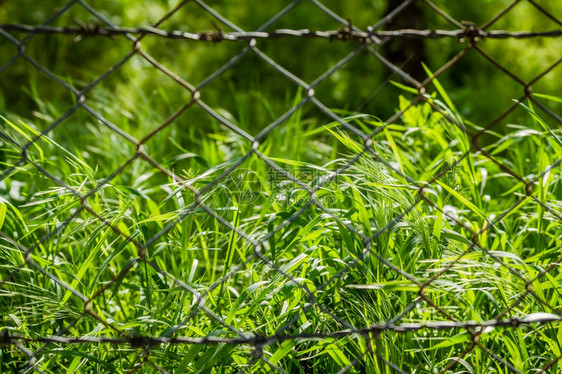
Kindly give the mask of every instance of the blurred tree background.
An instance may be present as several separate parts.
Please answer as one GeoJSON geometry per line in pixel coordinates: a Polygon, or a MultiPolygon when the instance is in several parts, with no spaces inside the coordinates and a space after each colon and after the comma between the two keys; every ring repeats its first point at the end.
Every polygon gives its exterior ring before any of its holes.
{"type": "MultiPolygon", "coordinates": [[[[248,53],[233,66],[201,90],[202,99],[211,107],[230,118],[247,131],[255,134],[289,109],[298,93],[297,86],[253,53],[248,53]]],[[[144,129],[153,128],[190,99],[190,93],[137,55],[86,94],[87,102],[114,123],[144,129]]],[[[79,41],[72,35],[35,35],[25,42],[25,52],[55,75],[79,89],[85,87],[132,51],[132,43],[123,36],[112,38],[85,38],[79,41]]],[[[406,83],[365,50],[316,88],[317,97],[330,108],[372,114],[384,120],[396,112],[401,91],[388,81],[406,83]]],[[[485,126],[523,94],[523,86],[494,66],[476,51],[472,51],[439,79],[462,115],[478,126],[485,126]]],[[[27,118],[38,128],[44,128],[74,104],[75,99],[68,90],[37,70],[30,62],[21,58],[0,72],[0,111],[4,116],[27,118]]],[[[170,40],[148,36],[142,40],[143,49],[163,65],[191,84],[197,86],[247,46],[243,42],[210,43],[170,40]]],[[[287,1],[261,2],[238,1],[209,1],[205,3],[233,23],[228,25],[215,18],[196,2],[189,2],[159,27],[164,29],[197,32],[215,29],[214,22],[227,33],[235,26],[247,31],[258,29],[291,3],[287,1]]],[[[286,38],[257,41],[257,47],[280,65],[306,82],[311,82],[357,47],[357,43],[312,39],[286,38]]],[[[481,40],[478,46],[524,82],[528,82],[560,58],[562,47],[561,38],[481,40]]],[[[469,44],[452,39],[421,39],[393,40],[382,46],[381,53],[418,79],[427,77],[421,66],[422,60],[434,72],[469,44]]],[[[151,26],[179,2],[171,0],[155,0],[139,3],[128,0],[105,1],[87,0],[86,4],[117,26],[151,26]]],[[[555,0],[540,0],[538,4],[554,16],[550,19],[526,1],[521,1],[488,29],[515,31],[540,31],[560,29],[562,2],[555,0]]],[[[403,0],[353,0],[343,1],[325,0],[322,4],[363,31],[401,4],[403,0]]],[[[283,29],[335,30],[345,26],[322,11],[311,1],[301,1],[282,17],[268,26],[266,30],[283,29]]],[[[41,24],[68,5],[62,0],[8,1],[0,6],[1,23],[41,24]]],[[[513,2],[509,0],[445,1],[435,0],[435,4],[456,19],[482,25],[513,2]]],[[[456,29],[455,25],[440,16],[423,1],[416,1],[380,29],[456,29]]],[[[76,1],[52,24],[58,26],[75,26],[75,19],[107,25],[76,1]]],[[[557,66],[533,86],[533,92],[555,95],[559,94],[562,68],[557,66]]],[[[208,131],[213,120],[200,109],[192,109],[181,121],[193,131],[208,131]]],[[[0,37],[0,66],[5,66],[18,52],[18,47],[4,35],[0,37]]],[[[555,102],[544,102],[546,106],[559,114],[560,109],[555,102]]],[[[27,34],[12,32],[12,37],[22,40],[27,34]]],[[[314,118],[315,108],[311,105],[304,108],[314,118]]]]}

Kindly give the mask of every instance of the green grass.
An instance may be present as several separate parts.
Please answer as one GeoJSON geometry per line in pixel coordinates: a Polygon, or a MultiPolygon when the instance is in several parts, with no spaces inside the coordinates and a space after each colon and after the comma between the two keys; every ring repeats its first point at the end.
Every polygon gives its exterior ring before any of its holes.
{"type": "MultiPolygon", "coordinates": [[[[562,133],[528,103],[518,109],[527,120],[487,134],[494,139],[475,148],[466,133],[426,103],[407,108],[411,97],[401,97],[398,106],[405,112],[400,121],[385,126],[372,139],[372,151],[364,152],[363,140],[306,105],[260,142],[259,151],[245,158],[253,144],[214,122],[211,131],[189,126],[191,116],[201,118],[196,108],[150,139],[144,146],[145,152],[175,175],[165,174],[139,156],[129,163],[136,147],[80,110],[27,149],[27,160],[20,163],[20,146],[36,136],[39,127],[25,119],[3,118],[0,157],[4,178],[0,183],[0,276],[0,306],[4,330],[31,339],[60,334],[72,337],[117,337],[121,335],[238,338],[240,333],[275,335],[322,334],[385,323],[404,312],[396,324],[458,320],[482,322],[497,318],[524,317],[537,312],[560,314],[560,268],[549,266],[560,261],[562,197],[559,163],[562,158],[562,133]],[[267,159],[310,187],[337,170],[336,177],[315,192],[325,210],[310,204],[307,191],[268,166],[267,159]],[[526,293],[526,282],[546,269],[550,270],[528,286],[544,303],[526,293]],[[201,197],[206,209],[196,205],[192,188],[205,190],[201,197]],[[124,235],[139,243],[149,243],[145,257],[124,235]],[[204,293],[206,311],[197,311],[199,300],[194,293],[204,293]],[[438,276],[424,288],[426,300],[419,300],[419,285],[438,276]],[[97,187],[84,202],[62,183],[83,196],[97,187]],[[238,163],[228,178],[215,179],[238,163]],[[79,295],[88,300],[92,314],[84,313],[85,303],[79,295]],[[260,243],[259,252],[244,236],[260,243]],[[25,248],[33,250],[26,262],[25,248]]],[[[512,371],[485,351],[484,347],[522,373],[538,369],[561,355],[562,327],[557,323],[485,330],[479,337],[480,346],[463,354],[471,345],[471,336],[463,328],[382,333],[318,339],[290,339],[262,347],[266,360],[290,373],[336,372],[372,348],[350,372],[391,373],[384,359],[406,372],[437,373],[462,355],[449,372],[507,373],[512,371]]],[[[131,345],[51,343],[37,355],[35,366],[43,372],[129,372],[142,361],[143,351],[131,345]]],[[[161,344],[150,348],[149,360],[168,372],[238,372],[253,360],[251,344],[161,344]]],[[[239,113],[220,113],[246,129],[253,109],[276,118],[280,113],[263,102],[239,102],[239,113]]],[[[139,140],[162,119],[147,109],[140,120],[120,122],[119,127],[139,140]]],[[[1,346],[0,366],[6,373],[21,370],[29,359],[16,345],[1,346]]],[[[429,100],[475,134],[480,128],[459,116],[440,84],[429,100]]],[[[340,112],[352,125],[369,134],[382,124],[372,116],[340,112]]],[[[259,360],[249,371],[270,371],[271,367],[259,360]]],[[[58,117],[53,108],[42,105],[44,118],[58,117]]],[[[42,347],[42,342],[21,342],[32,352],[42,347]]],[[[117,107],[98,102],[105,114],[117,107]]],[[[298,95],[286,101],[288,107],[302,100],[298,95]]],[[[145,363],[142,370],[155,373],[156,369],[145,363]]],[[[151,98],[144,98],[143,108],[150,108],[151,98]]],[[[549,370],[562,371],[559,362],[549,370]]]]}

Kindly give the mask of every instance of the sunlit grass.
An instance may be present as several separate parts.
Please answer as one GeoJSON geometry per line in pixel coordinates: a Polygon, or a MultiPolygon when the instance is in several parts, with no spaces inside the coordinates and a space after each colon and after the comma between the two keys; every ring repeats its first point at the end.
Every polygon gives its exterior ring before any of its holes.
{"type": "MultiPolygon", "coordinates": [[[[119,333],[163,337],[240,337],[242,333],[274,334],[329,333],[392,321],[396,324],[454,320],[484,322],[499,317],[522,317],[536,312],[559,313],[560,267],[544,270],[559,260],[561,245],[560,130],[553,128],[529,105],[521,108],[528,113],[528,122],[509,125],[504,135],[492,133],[496,140],[476,148],[463,128],[476,133],[480,128],[463,120],[440,85],[428,100],[457,121],[457,125],[425,103],[408,108],[409,97],[400,98],[399,109],[406,111],[399,122],[385,125],[371,116],[353,114],[345,120],[368,133],[378,128],[368,151],[363,141],[336,122],[330,122],[305,111],[298,112],[259,144],[259,155],[251,152],[252,144],[215,123],[210,133],[181,125],[164,130],[143,151],[174,174],[167,175],[141,157],[129,163],[135,149],[108,128],[85,118],[79,131],[67,134],[62,129],[79,126],[72,120],[32,144],[21,163],[21,147],[38,134],[31,122],[4,119],[1,153],[4,178],[0,185],[0,258],[2,323],[9,331],[32,339],[50,335],[119,337],[119,333]],[[311,204],[308,190],[328,179],[315,193],[322,206],[311,204]],[[123,237],[149,244],[145,257],[139,258],[140,248],[123,237]],[[78,295],[83,295],[101,321],[84,312],[85,302],[78,295]],[[541,302],[527,292],[525,281],[541,276],[529,285],[541,302]],[[419,299],[420,286],[435,277],[424,289],[427,300],[419,299]],[[198,204],[192,189],[203,190],[198,204]],[[201,309],[199,294],[205,295],[205,311],[201,309]],[[230,175],[217,178],[239,162],[230,175]]],[[[376,335],[318,339],[292,339],[263,347],[264,358],[288,372],[336,372],[372,348],[350,371],[392,373],[385,360],[408,372],[438,372],[460,355],[453,372],[509,372],[509,368],[478,346],[464,355],[473,338],[463,328],[404,333],[389,331],[376,335]]],[[[561,326],[554,324],[484,331],[479,342],[522,373],[543,366],[560,355],[561,326]]],[[[91,344],[50,344],[36,356],[36,367],[45,372],[127,372],[139,362],[139,351],[127,345],[91,344]]],[[[169,372],[227,372],[240,370],[252,362],[252,345],[187,345],[163,344],[150,348],[150,361],[169,372]]],[[[2,365],[9,371],[21,370],[29,358],[14,346],[2,347],[2,365]]],[[[149,122],[137,126],[121,123],[123,130],[139,138],[154,126],[149,122]]],[[[258,362],[251,371],[272,370],[263,362],[258,362]]],[[[24,343],[31,351],[41,348],[41,343],[24,343]]],[[[245,116],[225,113],[234,122],[245,116]]]]}

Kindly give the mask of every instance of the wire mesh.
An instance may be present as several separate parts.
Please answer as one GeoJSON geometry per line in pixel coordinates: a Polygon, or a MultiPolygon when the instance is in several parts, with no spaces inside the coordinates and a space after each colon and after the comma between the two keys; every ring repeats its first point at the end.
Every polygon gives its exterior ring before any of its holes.
{"type": "MultiPolygon", "coordinates": [[[[486,137],[498,129],[500,123],[527,102],[559,124],[561,116],[530,93],[533,86],[561,64],[562,57],[527,80],[480,47],[489,40],[539,39],[549,43],[562,37],[562,30],[520,31],[489,30],[523,2],[560,27],[560,18],[536,1],[513,1],[480,26],[456,19],[432,1],[405,1],[364,30],[318,0],[291,2],[261,26],[247,32],[204,1],[181,1],[151,26],[123,27],[86,1],[72,0],[40,25],[0,24],[1,40],[17,51],[11,59],[3,58],[0,74],[7,75],[21,61],[49,84],[56,84],[68,94],[72,104],[50,119],[42,130],[32,132],[27,124],[4,121],[0,134],[5,152],[0,180],[13,185],[19,172],[41,180],[49,187],[23,205],[7,193],[2,216],[14,204],[23,209],[55,203],[37,219],[49,228],[43,232],[21,218],[19,230],[0,224],[3,258],[1,287],[4,307],[22,301],[17,292],[29,294],[20,315],[3,315],[0,339],[5,366],[13,370],[47,372],[60,370],[58,360],[67,360],[69,367],[103,371],[293,371],[300,364],[300,371],[329,370],[339,366],[340,372],[446,372],[490,361],[489,372],[560,371],[560,306],[557,301],[560,257],[559,226],[562,219],[559,207],[543,192],[547,179],[556,173],[562,158],[543,165],[533,174],[521,175],[517,164],[502,161],[498,156],[514,143],[504,139],[503,150],[491,147],[486,137]],[[285,112],[252,132],[205,98],[208,89],[248,58],[258,61],[301,93],[285,112]],[[139,137],[130,133],[92,99],[93,92],[133,62],[157,71],[184,101],[139,137]],[[404,101],[398,111],[370,127],[361,126],[354,116],[332,109],[318,96],[326,83],[346,65],[363,58],[382,66],[402,81],[412,98],[404,101]],[[440,78],[471,55],[481,55],[495,73],[509,76],[522,90],[521,96],[483,127],[469,126],[453,109],[428,91],[440,78]],[[152,143],[193,110],[222,126],[226,140],[238,144],[241,151],[219,167],[190,176],[151,154],[152,143]],[[313,170],[288,168],[285,158],[268,155],[267,140],[278,137],[302,108],[311,108],[331,124],[318,129],[350,147],[351,156],[313,170]],[[103,175],[79,176],[70,170],[57,170],[42,153],[42,141],[70,130],[68,122],[77,117],[76,126],[93,120],[112,135],[111,145],[124,151],[120,159],[104,159],[114,172],[103,175]],[[76,44],[97,40],[125,43],[120,58],[87,84],[65,78],[27,51],[27,45],[39,35],[62,36],[76,44]],[[452,135],[436,173],[411,175],[395,152],[391,131],[421,106],[437,114],[452,135]],[[240,49],[220,67],[194,85],[183,71],[173,71],[142,45],[146,39],[221,46],[229,42],[240,49]],[[495,164],[509,187],[502,210],[490,216],[446,182],[461,168],[487,163],[495,164]],[[328,53],[339,42],[349,47],[341,59],[309,81],[280,64],[260,42],[267,40],[281,43],[288,38],[305,44],[317,39],[328,53]],[[462,49],[423,80],[385,57],[385,46],[395,40],[453,39],[462,49]],[[427,225],[417,217],[427,211],[435,221],[447,221],[451,230],[435,229],[428,241],[447,240],[452,250],[420,260],[412,254],[413,265],[401,262],[399,255],[382,251],[380,243],[394,240],[405,223],[427,225]],[[287,184],[299,191],[300,202],[287,210],[245,221],[237,213],[244,198],[255,211],[263,208],[254,201],[264,194],[246,196],[248,178],[253,173],[257,161],[277,186],[287,184]],[[539,223],[550,240],[542,249],[545,254],[505,247],[505,230],[528,203],[539,208],[548,223],[539,223]],[[329,185],[347,186],[367,168],[378,171],[380,179],[369,183],[377,195],[387,187],[404,191],[394,206],[367,205],[357,190],[347,212],[336,209],[327,198],[336,190],[329,185]],[[301,253],[286,260],[279,252],[278,241],[300,252],[294,225],[305,227],[312,242],[329,233],[314,228],[326,221],[340,233],[338,241],[358,250],[334,265],[330,249],[323,248],[325,259],[301,253]],[[453,29],[415,29],[381,30],[415,4],[448,22],[453,29]],[[340,25],[336,30],[272,29],[279,20],[291,18],[295,8],[306,5],[340,25]],[[213,31],[167,31],[166,22],[191,4],[213,19],[213,31]],[[159,207],[174,199],[178,204],[172,212],[158,212],[145,198],[145,207],[121,202],[127,200],[113,186],[121,186],[144,199],[151,191],[138,188],[144,180],[153,179],[165,193],[159,207]],[[76,242],[77,273],[68,274],[57,266],[73,260],[60,254],[58,246],[74,237],[83,237],[83,244],[100,237],[96,251],[81,253],[82,242],[76,242]],[[354,323],[341,303],[342,293],[357,291],[358,314],[375,307],[380,318],[366,317],[362,326],[354,323]],[[544,348],[543,357],[515,357],[516,348],[506,347],[525,334],[544,348]],[[442,191],[466,209],[479,213],[480,227],[470,222],[444,202],[436,191],[442,191]],[[97,273],[110,273],[103,282],[99,275],[88,285],[83,280],[95,256],[105,258],[97,273]],[[75,25],[55,25],[64,16],[77,8],[95,19],[89,23],[76,18],[75,25]],[[135,292],[141,316],[129,316],[118,299],[135,292]],[[328,351],[335,365],[329,369],[314,366],[313,348],[328,351]],[[191,269],[176,268],[174,256],[187,256],[191,250],[200,252],[191,269]],[[455,293],[477,292],[473,299],[481,310],[454,301],[455,293]],[[467,291],[461,277],[471,272],[483,282],[474,290],[467,291]],[[34,279],[53,290],[51,295],[25,287],[26,279],[34,279]],[[389,353],[388,342],[401,342],[406,360],[389,353]],[[193,279],[199,265],[213,273],[206,282],[193,279]],[[443,357],[438,367],[428,367],[423,356],[439,355],[443,357]],[[159,321],[151,314],[157,300],[166,304],[159,321]],[[386,274],[377,283],[364,269],[370,267],[386,274]],[[364,284],[345,283],[352,273],[364,274],[364,284]],[[388,211],[361,222],[365,209],[388,211]],[[37,314],[43,298],[52,298],[51,308],[37,314]],[[201,238],[216,232],[215,249],[201,238]],[[111,346],[102,360],[95,357],[101,346],[111,346]],[[103,200],[120,201],[117,213],[103,200]],[[258,300],[260,291],[274,296],[267,302],[258,300]],[[279,306],[275,294],[292,294],[279,306]],[[186,248],[186,236],[202,248],[186,248]],[[245,290],[243,277],[253,277],[245,290]],[[75,357],[64,356],[70,346],[75,357]],[[398,302],[400,311],[388,305],[398,302]]],[[[99,145],[94,142],[57,155],[75,164],[87,164],[79,154],[99,145]]],[[[288,199],[284,189],[270,189],[268,197],[288,199]]],[[[402,243],[406,251],[420,244],[412,240],[402,243]]],[[[197,158],[186,151],[180,157],[197,158]]]]}

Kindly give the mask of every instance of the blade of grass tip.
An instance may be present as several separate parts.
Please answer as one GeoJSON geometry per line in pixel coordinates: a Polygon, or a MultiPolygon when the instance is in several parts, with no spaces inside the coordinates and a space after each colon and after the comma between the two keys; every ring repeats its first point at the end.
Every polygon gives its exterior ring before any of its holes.
{"type": "MultiPolygon", "coordinates": [[[[96,244],[90,247],[89,248],[90,252],[88,256],[82,263],[82,264],[78,270],[74,275],[74,278],[70,286],[72,289],[76,289],[84,276],[88,270],[94,268],[95,259],[97,259],[100,252],[104,243],[112,232],[111,228],[107,228],[103,234],[100,237],[96,244]]],[[[66,291],[59,304],[61,307],[66,304],[67,300],[71,297],[72,294],[70,290],[66,290],[66,291]]],[[[58,275],[63,277],[63,274],[58,275]]]]}
{"type": "Polygon", "coordinates": [[[353,199],[353,203],[356,209],[357,209],[358,219],[363,224],[364,230],[364,234],[368,236],[371,232],[370,218],[366,208],[365,207],[366,204],[358,190],[354,186],[351,189],[353,199]]]}
{"type": "Polygon", "coordinates": [[[391,80],[390,83],[395,86],[407,92],[412,93],[415,95],[419,94],[418,93],[418,89],[417,91],[416,89],[399,83],[391,80]]]}
{"type": "Polygon", "coordinates": [[[144,274],[146,291],[145,299],[146,297],[147,307],[151,309],[152,303],[152,297],[150,279],[149,272],[149,268],[147,262],[144,262],[144,274]]]}
{"type": "Polygon", "coordinates": [[[534,96],[552,101],[560,103],[562,103],[562,97],[558,97],[550,95],[536,93],[532,95],[534,96]]]}
{"type": "MultiPolygon", "coordinates": [[[[0,204],[4,206],[5,206],[6,212],[4,212],[4,218],[7,214],[7,210],[8,206],[10,207],[12,211],[15,215],[18,220],[19,218],[19,223],[24,230],[23,231],[27,233],[28,229],[26,221],[20,211],[12,204],[7,200],[1,197],[0,198],[0,204]]],[[[1,225],[0,223],[0,230],[1,228],[4,220],[3,218],[1,225]]]]}
{"type": "Polygon", "coordinates": [[[193,362],[199,353],[204,347],[203,345],[197,345],[195,344],[188,350],[180,364],[177,368],[176,373],[185,373],[189,372],[187,371],[189,366],[193,367],[193,362]]]}
{"type": "MultiPolygon", "coordinates": [[[[320,127],[315,128],[309,131],[302,134],[301,137],[307,137],[321,133],[325,132],[328,129],[339,126],[341,124],[337,121],[334,121],[320,127]]],[[[354,119],[360,117],[364,117],[364,115],[358,115],[354,116],[344,118],[347,120],[352,119],[354,119]]]]}
{"type": "MultiPolygon", "coordinates": [[[[225,262],[222,277],[225,277],[230,270],[233,260],[236,249],[236,243],[238,236],[236,230],[231,230],[230,232],[228,244],[226,253],[225,258],[225,262]]],[[[233,218],[232,220],[234,228],[238,228],[239,224],[239,207],[237,203],[234,195],[232,195],[232,203],[234,208],[233,211],[233,218]]],[[[222,282],[220,290],[219,295],[223,294],[226,282],[222,282]]]]}
{"type": "Polygon", "coordinates": [[[195,373],[201,373],[210,372],[214,365],[219,362],[224,362],[229,357],[233,357],[230,353],[235,347],[234,345],[220,344],[211,349],[208,349],[195,363],[195,373]]]}
{"type": "Polygon", "coordinates": [[[443,204],[442,200],[438,195],[437,197],[438,201],[437,202],[438,208],[436,212],[436,219],[434,222],[434,227],[433,234],[437,241],[440,241],[441,237],[443,218],[443,204]]]}
{"type": "MultiPolygon", "coordinates": [[[[12,128],[17,132],[23,136],[27,141],[31,142],[32,138],[18,126],[13,123],[6,118],[0,114],[0,118],[12,128]]],[[[39,133],[31,127],[27,125],[21,121],[19,121],[24,127],[25,128],[35,136],[39,136],[39,133]]],[[[44,160],[44,155],[42,150],[36,142],[34,142],[33,145],[38,151],[40,155],[40,160],[44,160]]]]}
{"type": "Polygon", "coordinates": [[[363,152],[363,151],[362,147],[358,143],[354,141],[348,136],[344,133],[342,132],[338,133],[328,128],[326,128],[332,135],[344,145],[351,150],[359,154],[363,152]]]}
{"type": "Polygon", "coordinates": [[[346,367],[350,365],[351,365],[351,363],[347,357],[345,355],[339,348],[337,345],[332,343],[327,346],[328,347],[322,347],[324,348],[324,352],[328,354],[340,367],[346,367]]]}
{"type": "Polygon", "coordinates": [[[432,78],[432,82],[441,96],[444,100],[448,107],[455,113],[457,113],[457,111],[452,101],[438,80],[437,80],[432,72],[425,63],[421,62],[424,69],[430,78],[432,78]]]}
{"type": "Polygon", "coordinates": [[[487,218],[485,214],[480,209],[461,194],[456,191],[441,181],[437,179],[436,182],[448,192],[452,195],[463,204],[479,216],[487,220],[487,218]]]}
{"type": "Polygon", "coordinates": [[[407,158],[402,159],[400,151],[392,135],[388,129],[384,127],[383,131],[387,140],[388,140],[390,146],[395,158],[401,172],[404,173],[404,169],[403,162],[407,161],[407,158]]]}
{"type": "MultiPolygon", "coordinates": [[[[40,138],[49,143],[59,149],[66,154],[69,159],[77,163],[92,176],[94,174],[94,170],[86,163],[82,159],[59,144],[52,139],[46,136],[47,135],[42,135],[40,138]]],[[[35,130],[31,127],[22,121],[18,120],[19,123],[30,131],[34,133],[34,135],[38,136],[41,134],[35,130]]],[[[38,147],[37,143],[33,143],[38,148],[41,153],[41,159],[43,159],[43,154],[42,150],[38,147]]]]}
{"type": "Polygon", "coordinates": [[[278,363],[294,349],[294,346],[298,343],[294,340],[286,340],[281,343],[269,360],[271,362],[274,364],[278,363]]]}
{"type": "MultiPolygon", "coordinates": [[[[542,179],[542,183],[538,183],[538,197],[542,202],[546,202],[549,188],[550,171],[552,170],[547,168],[551,163],[549,158],[543,147],[539,147],[537,151],[538,151],[538,157],[540,170],[547,170],[542,179]]],[[[544,225],[544,219],[545,209],[541,204],[537,204],[537,227],[538,233],[543,239],[538,242],[538,246],[537,250],[541,252],[543,251],[542,245],[549,240],[545,238],[544,225]]]]}
{"type": "Polygon", "coordinates": [[[1,230],[4,223],[7,211],[7,204],[1,201],[4,199],[0,198],[0,230],[1,230]]]}
{"type": "Polygon", "coordinates": [[[78,368],[81,361],[82,361],[83,357],[79,356],[76,356],[68,367],[66,373],[69,374],[76,372],[78,368]]]}
{"type": "Polygon", "coordinates": [[[535,120],[541,127],[545,130],[556,140],[558,144],[562,146],[562,141],[552,130],[540,116],[536,113],[532,107],[533,106],[528,106],[522,103],[519,103],[535,120]]]}
{"type": "Polygon", "coordinates": [[[273,157],[269,157],[267,158],[277,163],[281,163],[293,166],[306,167],[308,166],[308,163],[294,160],[282,158],[273,157]]]}

